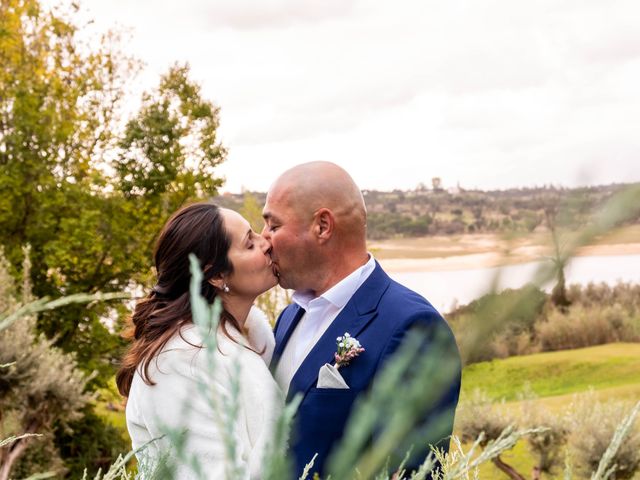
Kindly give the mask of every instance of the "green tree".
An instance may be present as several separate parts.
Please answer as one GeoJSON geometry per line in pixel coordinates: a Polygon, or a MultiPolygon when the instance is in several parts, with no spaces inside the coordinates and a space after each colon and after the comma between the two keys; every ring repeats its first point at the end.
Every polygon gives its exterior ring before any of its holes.
{"type": "MultiPolygon", "coordinates": [[[[169,214],[190,199],[213,196],[222,181],[215,176],[214,168],[225,159],[226,151],[217,140],[218,108],[202,97],[199,86],[190,80],[188,66],[176,66],[160,79],[159,87],[143,96],[139,112],[125,123],[121,109],[126,85],[136,71],[136,63],[120,52],[117,35],[107,34],[97,46],[78,40],[82,27],[74,24],[75,6],[45,10],[37,0],[0,0],[0,201],[0,244],[4,244],[15,277],[24,243],[33,245],[33,283],[35,296],[58,296],[72,293],[128,289],[149,280],[153,241],[169,214]]],[[[105,326],[125,316],[126,308],[97,304],[86,307],[77,305],[40,315],[37,327],[67,352],[76,352],[79,364],[88,372],[97,371],[91,386],[103,385],[112,374],[121,341],[105,326]]]]}
{"type": "MultiPolygon", "coordinates": [[[[33,295],[55,297],[73,294],[129,290],[150,280],[153,242],[170,213],[190,199],[213,196],[221,182],[213,169],[225,159],[226,151],[217,140],[218,108],[202,97],[199,86],[190,80],[188,66],[176,66],[160,79],[159,86],[143,96],[139,110],[127,121],[122,111],[128,85],[137,70],[137,63],[122,52],[119,36],[110,32],[96,41],[82,40],[84,26],[76,22],[78,6],[70,1],[45,9],[38,0],[0,0],[0,245],[4,245],[11,275],[19,279],[23,245],[31,244],[33,295]]],[[[116,332],[128,312],[127,304],[94,302],[88,305],[68,305],[57,310],[40,313],[34,321],[48,343],[73,356],[79,368],[91,375],[86,386],[90,391],[105,385],[113,373],[123,344],[116,332]]],[[[78,474],[68,457],[82,458],[87,467],[114,460],[114,432],[93,413],[93,406],[88,403],[71,423],[77,434],[69,436],[60,423],[46,433],[53,436],[67,468],[78,474]]],[[[47,356],[33,357],[34,368],[46,369],[47,356]]],[[[30,447],[22,457],[32,456],[30,447]]]]}
{"type": "Polygon", "coordinates": [[[260,233],[264,226],[264,221],[262,215],[262,207],[255,195],[249,192],[245,192],[243,198],[243,203],[239,211],[242,216],[248,220],[252,228],[255,232],[260,233]]]}
{"type": "MultiPolygon", "coordinates": [[[[110,287],[100,272],[108,261],[97,219],[107,213],[100,202],[102,182],[97,167],[105,151],[113,144],[113,129],[125,79],[133,65],[110,46],[113,36],[105,36],[93,50],[77,39],[78,28],[71,19],[77,7],[59,8],[46,12],[36,0],[2,0],[0,19],[0,241],[4,245],[15,276],[22,256],[21,247],[29,242],[32,246],[34,292],[37,296],[95,290],[110,287]]],[[[84,312],[81,320],[68,311],[64,311],[67,327],[54,332],[59,335],[57,343],[68,351],[75,350],[74,336],[98,331],[106,339],[106,331],[98,320],[99,310],[75,309],[84,312]]],[[[103,349],[113,348],[113,342],[105,342],[91,356],[98,357],[103,349]]],[[[87,362],[86,369],[94,369],[96,362],[87,362]]]]}
{"type": "Polygon", "coordinates": [[[120,142],[120,153],[114,163],[117,174],[117,186],[126,199],[139,199],[150,200],[151,205],[161,201],[161,207],[173,211],[188,199],[214,195],[223,181],[213,175],[214,168],[225,159],[226,151],[217,140],[218,119],[219,109],[210,102],[202,98],[199,86],[189,80],[189,66],[175,64],[162,79],[158,90],[143,95],[141,110],[127,125],[124,137],[120,142]]]}

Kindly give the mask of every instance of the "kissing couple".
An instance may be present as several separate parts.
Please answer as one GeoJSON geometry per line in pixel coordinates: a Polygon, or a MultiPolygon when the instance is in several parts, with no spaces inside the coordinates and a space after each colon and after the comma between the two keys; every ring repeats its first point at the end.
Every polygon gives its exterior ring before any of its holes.
{"type": "MultiPolygon", "coordinates": [[[[449,325],[427,300],[391,279],[366,249],[367,215],[362,193],[344,168],[329,162],[312,162],[295,166],[280,176],[269,189],[263,211],[265,226],[261,233],[255,232],[239,213],[208,203],[198,203],[182,208],[169,219],[158,237],[154,255],[157,282],[149,294],[137,303],[132,318],[129,347],[116,378],[120,393],[127,398],[126,419],[134,450],[163,435],[166,426],[186,432],[182,452],[197,460],[205,478],[224,479],[226,462],[241,462],[249,480],[262,478],[263,459],[285,400],[300,395],[302,400],[294,417],[289,451],[297,479],[316,454],[310,474],[324,475],[333,448],[340,443],[356,400],[367,393],[397,350],[418,330],[422,331],[420,350],[428,353],[436,337],[444,340],[447,354],[433,361],[454,363],[456,375],[436,396],[438,400],[422,421],[441,415],[432,429],[423,429],[408,467],[417,467],[432,445],[447,451],[460,387],[460,357],[449,325]],[[220,298],[222,309],[216,334],[215,372],[207,377],[202,334],[195,326],[191,317],[189,255],[194,253],[204,274],[200,291],[209,304],[220,298]],[[207,378],[206,392],[227,399],[238,385],[238,407],[232,427],[238,457],[229,460],[223,432],[228,432],[197,389],[201,378],[207,378]],[[253,305],[257,297],[277,285],[294,290],[292,303],[281,312],[273,331],[265,315],[253,305]]],[[[177,447],[170,437],[164,437],[146,446],[144,461],[175,456],[177,447]]],[[[199,478],[187,461],[177,459],[175,479],[199,478]]]]}

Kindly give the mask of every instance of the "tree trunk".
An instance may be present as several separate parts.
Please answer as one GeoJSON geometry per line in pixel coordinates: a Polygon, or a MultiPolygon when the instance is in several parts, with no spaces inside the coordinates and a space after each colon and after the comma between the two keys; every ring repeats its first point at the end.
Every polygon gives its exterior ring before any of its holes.
{"type": "MultiPolygon", "coordinates": [[[[0,456],[2,460],[2,464],[0,464],[0,480],[9,480],[12,467],[18,458],[23,454],[27,447],[29,442],[34,437],[25,437],[19,439],[13,443],[4,447],[6,449],[0,456]]],[[[34,434],[39,429],[41,424],[34,420],[28,426],[25,430],[25,433],[34,434]]]]}
{"type": "Polygon", "coordinates": [[[512,467],[501,460],[500,456],[497,456],[491,460],[496,466],[499,469],[509,476],[512,480],[527,480],[512,467]]]}
{"type": "Polygon", "coordinates": [[[532,474],[532,480],[540,480],[542,471],[540,467],[536,465],[536,466],[533,467],[532,474]]]}
{"type": "Polygon", "coordinates": [[[9,451],[4,457],[2,465],[0,465],[0,480],[9,480],[10,476],[11,469],[16,460],[23,454],[28,445],[29,438],[24,438],[17,441],[11,445],[7,447],[9,451]]]}

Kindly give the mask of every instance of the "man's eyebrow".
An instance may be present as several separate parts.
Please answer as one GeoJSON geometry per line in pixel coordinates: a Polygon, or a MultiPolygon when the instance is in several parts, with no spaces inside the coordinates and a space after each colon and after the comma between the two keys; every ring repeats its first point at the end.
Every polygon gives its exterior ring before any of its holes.
{"type": "Polygon", "coordinates": [[[266,211],[265,213],[264,211],[262,215],[264,220],[269,220],[271,219],[276,220],[276,217],[270,212],[266,211]]]}

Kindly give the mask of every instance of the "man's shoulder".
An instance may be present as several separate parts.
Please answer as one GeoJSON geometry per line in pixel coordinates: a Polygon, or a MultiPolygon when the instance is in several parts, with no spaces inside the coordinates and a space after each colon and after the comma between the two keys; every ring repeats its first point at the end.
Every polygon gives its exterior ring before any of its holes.
{"type": "Polygon", "coordinates": [[[388,287],[381,296],[377,308],[377,315],[374,321],[376,325],[376,331],[382,335],[391,337],[401,335],[410,330],[417,328],[432,332],[441,331],[449,338],[453,338],[451,327],[440,313],[425,297],[392,279],[390,279],[388,287]]]}
{"type": "Polygon", "coordinates": [[[414,291],[390,278],[389,286],[382,295],[379,305],[379,310],[393,310],[404,316],[411,316],[415,314],[425,314],[441,316],[440,314],[426,298],[414,291]]]}

